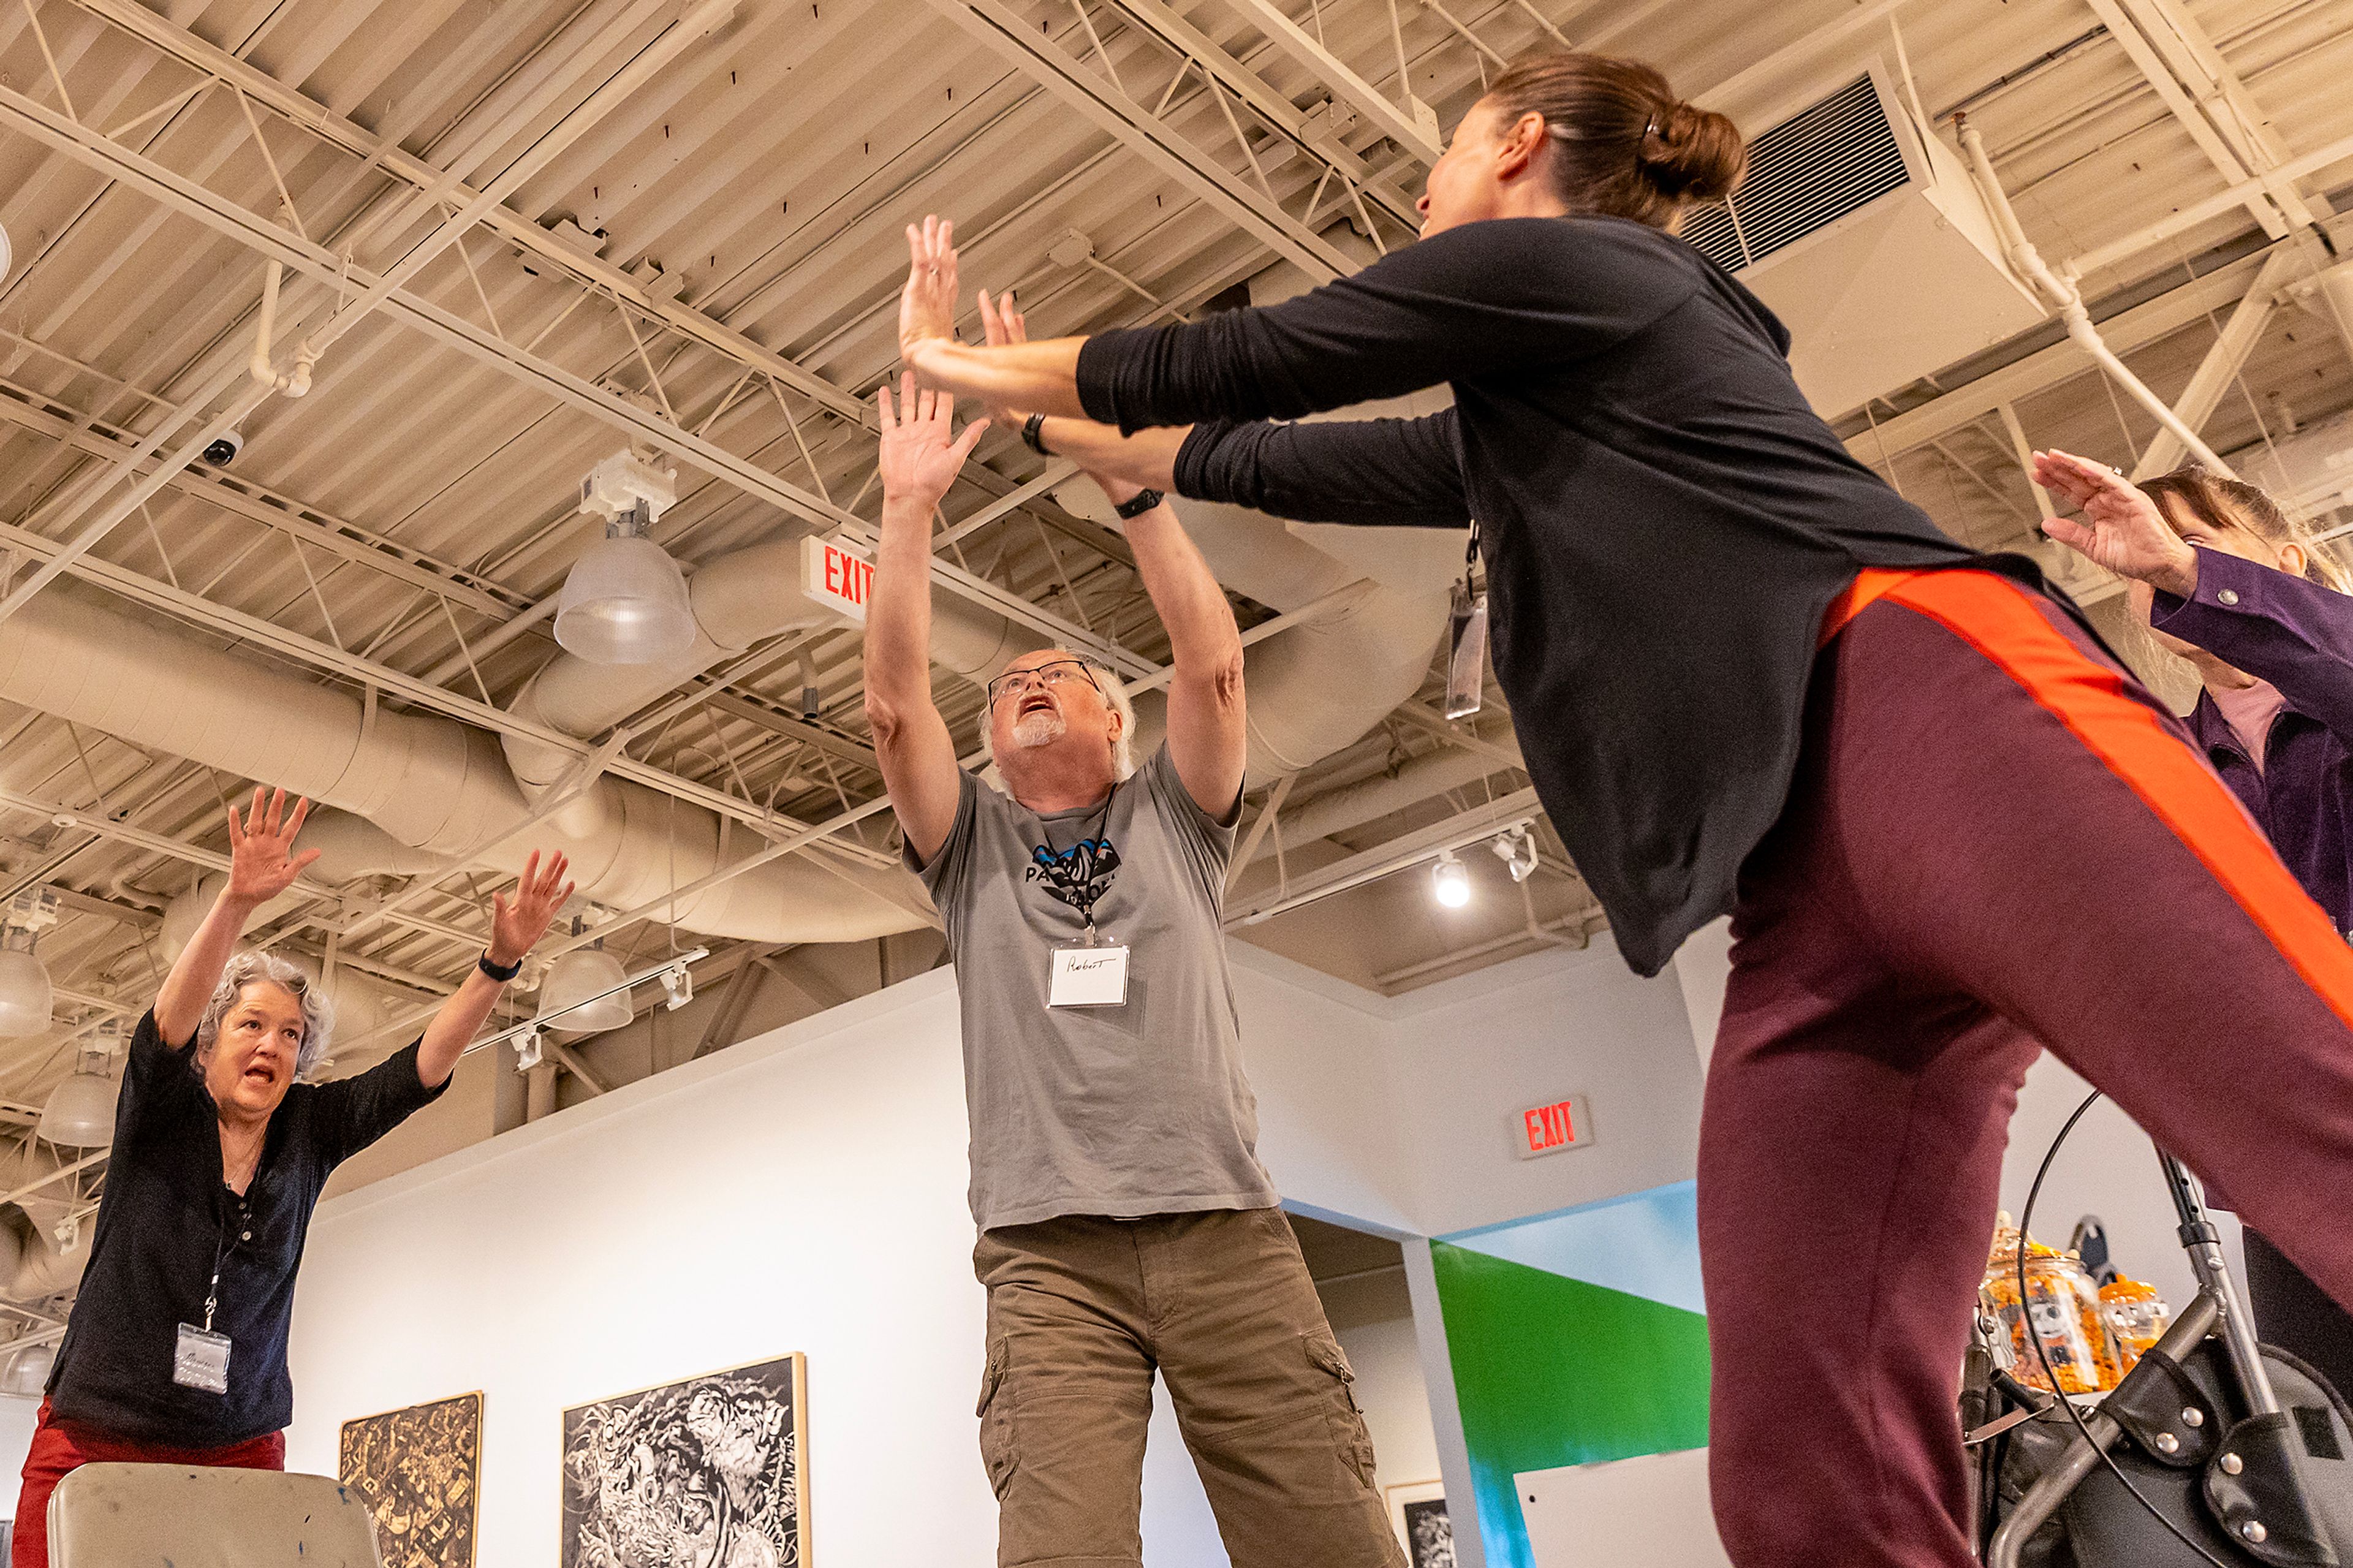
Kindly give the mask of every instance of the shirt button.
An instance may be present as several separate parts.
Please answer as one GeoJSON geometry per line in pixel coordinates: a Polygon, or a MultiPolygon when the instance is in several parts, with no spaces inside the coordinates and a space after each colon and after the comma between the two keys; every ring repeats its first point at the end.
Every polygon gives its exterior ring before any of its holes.
{"type": "Polygon", "coordinates": [[[240,1239],[249,1241],[252,1237],[252,1234],[249,1229],[241,1233],[240,1239]]]}
{"type": "Polygon", "coordinates": [[[2224,588],[2218,591],[2217,600],[2225,606],[2236,605],[2240,601],[2240,596],[2235,590],[2224,588]]]}

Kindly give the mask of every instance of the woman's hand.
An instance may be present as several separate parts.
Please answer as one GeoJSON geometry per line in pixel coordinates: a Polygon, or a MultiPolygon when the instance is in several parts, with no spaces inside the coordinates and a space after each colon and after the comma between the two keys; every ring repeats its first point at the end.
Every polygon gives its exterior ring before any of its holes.
{"type": "Polygon", "coordinates": [[[575,892],[575,884],[565,879],[569,858],[559,851],[542,867],[540,854],[535,850],[528,858],[512,901],[503,894],[493,894],[494,915],[488,953],[491,963],[502,968],[520,962],[545,933],[556,914],[575,892]]]}
{"type": "Polygon", "coordinates": [[[298,798],[290,820],[284,814],[284,790],[271,792],[266,802],[263,789],[257,785],[248,815],[242,823],[234,805],[227,809],[232,859],[228,880],[220,897],[223,902],[251,911],[287,890],[322,853],[314,848],[291,856],[291,846],[306,818],[310,804],[307,798],[298,798]]]}
{"type": "MultiPolygon", "coordinates": [[[[986,289],[978,292],[978,306],[987,344],[993,347],[1027,342],[1026,321],[1010,293],[999,295],[993,300],[986,289]]],[[[1081,465],[1089,478],[1116,507],[1142,492],[1144,487],[1081,465]]],[[[1027,411],[992,405],[988,409],[989,417],[1010,429],[1020,430],[1029,417],[1027,411]]]]}
{"type": "Polygon", "coordinates": [[[2053,517],[2044,522],[2046,534],[2105,569],[2187,599],[2195,594],[2198,579],[2197,551],[2173,531],[2152,500],[2115,468],[2056,450],[2033,454],[2033,481],[2082,511],[2082,521],[2053,517]]]}
{"type": "Polygon", "coordinates": [[[906,230],[911,254],[910,272],[902,295],[899,326],[901,356],[908,368],[918,368],[924,345],[936,342],[955,342],[955,313],[957,296],[957,255],[953,247],[953,222],[928,216],[921,226],[909,225],[906,230]]]}
{"type": "Polygon", "coordinates": [[[917,390],[913,371],[902,374],[899,401],[895,406],[887,383],[878,389],[877,398],[881,435],[880,466],[885,502],[906,502],[920,506],[926,517],[951,486],[990,420],[983,418],[969,422],[961,436],[951,438],[953,398],[945,394],[917,390]]]}
{"type": "MultiPolygon", "coordinates": [[[[993,300],[987,290],[982,289],[976,296],[987,344],[993,347],[1027,342],[1026,321],[1010,293],[1001,294],[993,300]]],[[[1026,421],[1029,411],[990,404],[985,410],[989,418],[1002,426],[1018,431],[1026,421]]]]}

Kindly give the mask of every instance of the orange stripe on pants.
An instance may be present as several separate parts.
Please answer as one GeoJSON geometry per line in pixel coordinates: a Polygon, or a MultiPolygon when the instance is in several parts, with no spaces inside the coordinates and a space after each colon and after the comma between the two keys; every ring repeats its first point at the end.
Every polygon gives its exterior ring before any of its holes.
{"type": "MultiPolygon", "coordinates": [[[[2353,1028],[2353,951],[2286,869],[2265,837],[2215,773],[2145,705],[2127,695],[2124,677],[2086,657],[2042,617],[2022,586],[1989,572],[1956,570],[1921,573],[1866,572],[1832,609],[1832,616],[1855,598],[1844,619],[1882,597],[1937,621],[2019,683],[2140,799],[2194,855],[2341,1022],[2353,1028]]],[[[1837,630],[1825,616],[1826,637],[1837,630]]]]}

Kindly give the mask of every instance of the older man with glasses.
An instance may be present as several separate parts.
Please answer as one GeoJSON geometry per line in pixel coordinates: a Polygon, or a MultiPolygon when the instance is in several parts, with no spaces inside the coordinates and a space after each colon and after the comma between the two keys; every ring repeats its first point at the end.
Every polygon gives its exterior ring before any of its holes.
{"type": "Polygon", "coordinates": [[[1141,1471],[1155,1371],[1163,1377],[1235,1568],[1404,1568],[1374,1481],[1373,1449],[1350,1390],[1351,1378],[1256,1149],[1256,1103],[1244,1074],[1221,924],[1222,891],[1240,813],[1247,747],[1242,642],[1222,589],[1158,493],[1106,484],[1173,649],[1165,743],[1139,766],[1133,754],[1135,712],[1113,672],[1065,648],[1019,658],[990,683],[984,732],[1003,791],[964,770],[930,691],[930,519],[987,421],[950,438],[950,399],[915,392],[907,381],[899,405],[881,389],[882,534],[866,629],[867,714],[908,858],[942,911],[959,981],[978,1275],[989,1296],[979,1446],[1000,1507],[999,1563],[1141,1568],[1141,1471]]]}

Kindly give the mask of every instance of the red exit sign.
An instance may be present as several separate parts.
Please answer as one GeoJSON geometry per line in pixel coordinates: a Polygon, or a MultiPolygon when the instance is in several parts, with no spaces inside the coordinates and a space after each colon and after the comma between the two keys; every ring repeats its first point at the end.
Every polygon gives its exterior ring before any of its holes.
{"type": "Polygon", "coordinates": [[[871,561],[842,541],[813,535],[804,541],[802,585],[806,597],[830,607],[854,622],[863,624],[875,571],[871,561]]]}
{"type": "Polygon", "coordinates": [[[1514,1122],[1515,1151],[1521,1158],[1533,1158],[1586,1146],[1593,1141],[1588,1114],[1583,1097],[1575,1096],[1548,1104],[1530,1108],[1519,1113],[1514,1122]]]}

